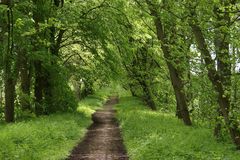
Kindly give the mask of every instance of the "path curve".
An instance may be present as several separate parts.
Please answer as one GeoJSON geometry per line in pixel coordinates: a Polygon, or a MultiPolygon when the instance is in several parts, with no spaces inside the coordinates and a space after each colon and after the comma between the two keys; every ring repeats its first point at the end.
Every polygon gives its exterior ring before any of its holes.
{"type": "Polygon", "coordinates": [[[119,126],[115,116],[116,111],[113,109],[113,105],[118,103],[118,98],[114,97],[111,97],[105,104],[103,109],[102,110],[98,110],[92,115],[92,119],[94,123],[88,128],[88,131],[85,137],[82,142],[79,143],[73,150],[71,154],[68,158],[68,160],[128,160],[128,158],[127,153],[123,144],[123,139],[122,139],[119,126]]]}

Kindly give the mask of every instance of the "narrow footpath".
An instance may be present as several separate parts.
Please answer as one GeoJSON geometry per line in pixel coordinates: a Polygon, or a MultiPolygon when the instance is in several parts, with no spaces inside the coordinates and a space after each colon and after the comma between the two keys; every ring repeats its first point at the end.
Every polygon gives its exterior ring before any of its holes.
{"type": "Polygon", "coordinates": [[[116,111],[113,109],[113,105],[118,103],[118,98],[114,97],[111,97],[106,103],[104,106],[103,110],[98,110],[92,115],[92,119],[94,123],[88,128],[88,131],[85,137],[82,142],[75,147],[72,152],[68,159],[69,160],[128,160],[128,158],[127,153],[123,144],[123,140],[121,136],[120,129],[116,119],[115,116],[116,111]]]}

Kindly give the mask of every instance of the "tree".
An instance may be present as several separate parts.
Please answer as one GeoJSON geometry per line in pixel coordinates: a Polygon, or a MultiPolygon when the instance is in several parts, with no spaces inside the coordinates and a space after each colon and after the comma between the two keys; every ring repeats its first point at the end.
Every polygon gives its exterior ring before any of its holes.
{"type": "Polygon", "coordinates": [[[228,30],[225,29],[225,27],[229,27],[230,18],[228,14],[228,10],[230,3],[226,3],[222,2],[221,5],[223,5],[224,13],[219,13],[218,9],[215,10],[215,14],[217,14],[217,21],[216,25],[220,28],[215,29],[214,43],[215,45],[215,53],[217,57],[217,62],[218,71],[215,66],[215,62],[212,58],[207,44],[206,39],[200,26],[200,24],[197,18],[196,10],[196,6],[190,6],[190,12],[191,20],[189,23],[192,29],[198,48],[200,51],[205,62],[208,72],[208,76],[213,85],[215,90],[218,94],[219,114],[223,116],[233,141],[236,145],[239,150],[240,144],[240,133],[238,129],[238,124],[235,117],[230,115],[230,110],[231,102],[230,98],[231,96],[229,91],[231,84],[231,66],[229,52],[229,44],[227,36],[228,36],[228,30]],[[218,24],[222,21],[224,26],[218,24]]]}
{"type": "Polygon", "coordinates": [[[176,98],[177,104],[177,113],[180,110],[181,115],[178,113],[179,117],[183,119],[184,123],[187,125],[192,125],[192,123],[190,119],[190,115],[188,109],[186,94],[184,90],[184,83],[182,79],[181,78],[181,71],[177,69],[178,68],[173,65],[179,65],[178,59],[174,59],[173,54],[169,46],[170,45],[174,45],[168,37],[171,37],[171,35],[167,35],[172,32],[176,32],[174,26],[170,26],[172,30],[168,31],[164,30],[163,28],[163,24],[155,5],[157,5],[151,2],[147,0],[146,0],[146,4],[147,3],[152,16],[154,17],[154,21],[157,33],[156,33],[158,38],[161,43],[161,47],[169,70],[171,80],[174,90],[176,98]]]}

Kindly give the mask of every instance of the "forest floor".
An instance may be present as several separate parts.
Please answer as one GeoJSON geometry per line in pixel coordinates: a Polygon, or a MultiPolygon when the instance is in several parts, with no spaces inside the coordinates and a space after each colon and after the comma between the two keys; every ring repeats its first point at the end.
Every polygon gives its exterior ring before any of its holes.
{"type": "Polygon", "coordinates": [[[127,152],[126,152],[121,135],[119,126],[117,121],[115,117],[115,111],[113,108],[114,105],[118,103],[118,99],[115,97],[111,97],[106,103],[103,108],[102,110],[98,110],[93,114],[92,119],[94,123],[90,126],[86,135],[83,141],[78,144],[73,150],[71,154],[68,158],[70,160],[128,160],[127,152]]]}

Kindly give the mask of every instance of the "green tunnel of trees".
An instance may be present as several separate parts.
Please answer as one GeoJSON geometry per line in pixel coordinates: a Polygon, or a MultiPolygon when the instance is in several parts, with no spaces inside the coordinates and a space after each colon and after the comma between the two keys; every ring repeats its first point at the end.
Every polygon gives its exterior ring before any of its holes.
{"type": "Polygon", "coordinates": [[[184,124],[190,126],[194,124],[211,126],[217,139],[221,139],[222,136],[229,136],[238,149],[240,149],[240,97],[239,93],[240,83],[239,64],[240,52],[240,22],[240,3],[236,0],[182,0],[90,0],[86,1],[80,0],[0,0],[0,119],[13,123],[17,118],[46,115],[58,112],[70,112],[76,109],[78,101],[100,88],[108,85],[112,80],[119,83],[134,96],[139,97],[154,111],[159,110],[166,112],[174,112],[178,118],[182,120],[184,124]]]}

